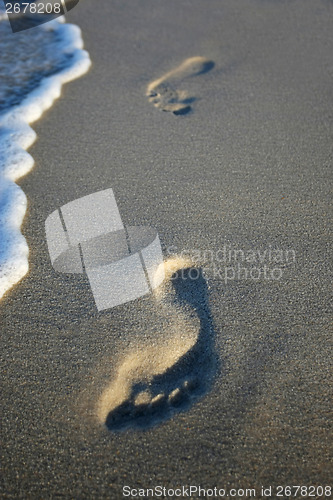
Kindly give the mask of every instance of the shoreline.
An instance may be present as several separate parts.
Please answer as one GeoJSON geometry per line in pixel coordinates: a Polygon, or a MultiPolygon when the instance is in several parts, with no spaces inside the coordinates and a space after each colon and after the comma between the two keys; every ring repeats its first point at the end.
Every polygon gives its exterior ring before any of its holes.
{"type": "Polygon", "coordinates": [[[1,252],[0,299],[13,287],[18,284],[29,271],[28,259],[29,249],[21,232],[21,228],[27,208],[27,201],[24,193],[17,184],[18,180],[28,174],[34,168],[34,158],[27,152],[38,137],[32,127],[53,104],[60,97],[62,86],[66,83],[78,78],[88,71],[91,63],[87,52],[82,50],[83,46],[80,30],[76,27],[56,20],[53,24],[53,28],[59,40],[57,48],[61,49],[66,48],[66,53],[72,57],[66,67],[59,70],[52,75],[44,77],[36,88],[31,91],[22,99],[21,103],[13,106],[0,114],[1,139],[3,143],[2,152],[3,158],[0,173],[0,178],[2,185],[2,197],[5,201],[1,205],[1,238],[5,245],[1,252]]]}

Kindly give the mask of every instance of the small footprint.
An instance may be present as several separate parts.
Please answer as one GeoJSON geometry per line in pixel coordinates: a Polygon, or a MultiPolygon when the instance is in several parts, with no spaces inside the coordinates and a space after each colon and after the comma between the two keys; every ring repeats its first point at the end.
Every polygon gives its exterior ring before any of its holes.
{"type": "Polygon", "coordinates": [[[168,280],[162,289],[158,289],[155,298],[159,316],[163,317],[164,329],[158,332],[155,341],[149,345],[138,345],[135,349],[123,356],[114,378],[102,394],[98,403],[97,412],[98,419],[110,430],[116,431],[128,428],[147,428],[190,406],[196,399],[207,391],[211,383],[217,367],[217,361],[213,346],[214,340],[213,326],[208,305],[207,285],[200,269],[185,266],[181,259],[170,259],[164,263],[168,280]]]}
{"type": "Polygon", "coordinates": [[[155,107],[159,108],[164,111],[170,111],[177,115],[187,114],[191,109],[190,105],[195,101],[195,97],[190,97],[185,90],[179,90],[179,87],[185,79],[208,72],[214,67],[214,62],[203,57],[193,57],[185,60],[182,64],[148,85],[146,94],[155,107]]]}

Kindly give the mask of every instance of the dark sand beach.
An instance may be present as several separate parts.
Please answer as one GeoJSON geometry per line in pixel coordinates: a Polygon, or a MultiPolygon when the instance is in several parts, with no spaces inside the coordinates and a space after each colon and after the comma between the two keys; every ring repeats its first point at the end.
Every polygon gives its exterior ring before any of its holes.
{"type": "MultiPolygon", "coordinates": [[[[29,201],[23,229],[30,250],[28,275],[0,301],[3,418],[1,428],[2,498],[22,499],[71,498],[80,499],[123,498],[123,485],[135,488],[198,486],[205,488],[254,488],[259,499],[262,486],[273,487],[271,498],[277,498],[277,485],[328,485],[332,475],[331,448],[331,272],[330,263],[332,152],[333,3],[327,0],[160,1],[82,0],[65,18],[79,27],[93,64],[88,74],[66,85],[54,107],[32,126],[39,137],[30,150],[36,167],[19,182],[29,201]],[[149,295],[98,314],[86,276],[57,273],[51,266],[43,226],[48,215],[68,201],[112,187],[124,224],[153,226],[158,232],[166,260],[171,254],[204,255],[203,277],[194,282],[176,280],[165,292],[168,314],[164,315],[155,299],[149,295]],[[129,419],[126,429],[107,428],[98,416],[98,402],[106,388],[117,384],[117,367],[134,351],[144,352],[153,369],[169,353],[187,351],[187,341],[192,358],[168,375],[173,384],[188,370],[199,378],[203,388],[199,396],[162,414],[157,421],[129,419]],[[270,279],[239,276],[225,280],[225,267],[238,267],[223,260],[223,248],[262,252],[281,249],[280,262],[264,260],[268,267],[281,269],[270,279]],[[154,105],[146,94],[148,86],[194,56],[207,60],[201,71],[165,77],[172,105],[182,99],[189,108],[183,115],[163,110],[165,97],[154,105]],[[186,332],[193,327],[199,337],[190,342],[186,332]]],[[[251,498],[240,493],[233,498],[251,498]]]]}

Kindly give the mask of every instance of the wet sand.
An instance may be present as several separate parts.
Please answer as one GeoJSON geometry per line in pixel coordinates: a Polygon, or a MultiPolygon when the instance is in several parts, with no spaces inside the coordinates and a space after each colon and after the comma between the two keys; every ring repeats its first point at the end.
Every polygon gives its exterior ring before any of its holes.
{"type": "MultiPolygon", "coordinates": [[[[249,0],[205,2],[148,1],[141,3],[101,0],[97,4],[85,0],[69,13],[66,20],[79,25],[93,64],[89,74],[65,86],[61,100],[34,126],[39,138],[29,151],[36,162],[34,170],[19,182],[29,201],[23,231],[30,247],[30,273],[0,301],[3,418],[2,429],[3,498],[122,498],[122,486],[140,487],[198,485],[204,488],[255,488],[259,499],[261,485],[326,485],[331,477],[329,403],[331,390],[329,341],[331,333],[329,249],[332,153],[331,129],[332,33],[333,6],[331,2],[249,0]],[[190,361],[207,384],[198,397],[146,426],[129,420],[125,430],[103,425],[96,416],[99,400],[116,379],[120,363],[138,346],[147,353],[152,352],[152,364],[159,362],[159,345],[167,345],[168,323],[151,295],[98,314],[86,277],[58,273],[51,268],[44,232],[44,221],[52,211],[72,200],[108,187],[113,189],[125,225],[148,225],[157,228],[166,258],[170,253],[220,251],[226,245],[235,249],[293,249],[296,260],[283,267],[282,279],[223,279],[211,262],[195,289],[187,290],[184,282],[174,282],[177,305],[201,333],[197,339],[182,342],[188,349],[197,346],[190,361]],[[151,103],[146,89],[193,56],[213,62],[208,71],[171,80],[172,93],[191,107],[184,115],[151,103]]],[[[167,377],[170,385],[190,365],[185,363],[167,377]]],[[[170,104],[170,85],[162,101],[170,104]]],[[[178,323],[180,339],[185,331],[178,323]]],[[[176,311],[171,319],[178,325],[176,311]]]]}

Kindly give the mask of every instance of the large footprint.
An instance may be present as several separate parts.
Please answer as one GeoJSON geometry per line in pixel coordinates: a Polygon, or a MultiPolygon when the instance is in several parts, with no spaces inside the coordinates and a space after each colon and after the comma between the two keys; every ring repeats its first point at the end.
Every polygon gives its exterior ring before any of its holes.
{"type": "Polygon", "coordinates": [[[97,408],[97,418],[111,430],[120,430],[130,427],[148,427],[186,408],[198,397],[206,392],[212,380],[217,364],[213,346],[213,327],[208,306],[206,283],[200,269],[189,267],[184,259],[170,259],[164,263],[167,278],[166,282],[155,294],[156,306],[163,319],[164,327],[162,332],[157,332],[156,340],[148,345],[139,345],[126,354],[120,362],[114,378],[101,395],[97,408]]]}
{"type": "Polygon", "coordinates": [[[177,115],[185,114],[191,110],[190,104],[196,99],[189,96],[185,90],[179,90],[179,86],[184,79],[207,72],[214,67],[214,62],[202,57],[193,57],[185,60],[181,65],[167,73],[160,78],[150,83],[147,88],[147,95],[153,104],[164,111],[170,111],[177,115]]]}

